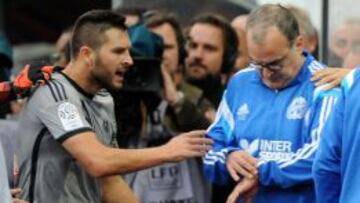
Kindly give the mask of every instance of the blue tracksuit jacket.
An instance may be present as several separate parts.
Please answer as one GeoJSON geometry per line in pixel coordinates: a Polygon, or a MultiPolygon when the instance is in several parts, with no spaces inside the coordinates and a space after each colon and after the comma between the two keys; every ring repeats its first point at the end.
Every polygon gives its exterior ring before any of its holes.
{"type": "Polygon", "coordinates": [[[316,193],[317,194],[319,203],[356,203],[360,202],[360,193],[359,189],[360,185],[360,124],[360,104],[359,100],[360,90],[360,70],[356,69],[347,75],[343,81],[341,86],[342,94],[339,98],[337,103],[327,123],[324,128],[322,139],[314,164],[313,173],[314,173],[316,193]]]}
{"type": "Polygon", "coordinates": [[[207,135],[214,140],[214,145],[212,150],[208,152],[203,161],[205,174],[211,181],[220,184],[228,184],[231,178],[226,168],[226,161],[228,153],[235,150],[245,150],[260,160],[258,166],[260,187],[256,197],[255,203],[308,203],[315,202],[315,194],[311,170],[314,156],[318,146],[322,129],[340,91],[335,89],[331,91],[324,92],[319,88],[315,88],[310,79],[314,72],[325,67],[304,51],[305,61],[299,73],[288,86],[280,90],[270,89],[263,83],[257,70],[249,68],[239,72],[231,79],[221,101],[215,122],[209,127],[207,135]]]}

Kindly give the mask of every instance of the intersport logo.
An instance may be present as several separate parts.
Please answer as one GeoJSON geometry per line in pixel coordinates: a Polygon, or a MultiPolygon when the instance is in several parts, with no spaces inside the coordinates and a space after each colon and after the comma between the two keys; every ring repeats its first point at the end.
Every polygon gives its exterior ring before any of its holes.
{"type": "Polygon", "coordinates": [[[285,140],[272,140],[260,139],[256,139],[251,142],[250,142],[246,139],[241,139],[239,142],[240,147],[247,152],[252,155],[259,158],[261,160],[271,161],[284,160],[291,160],[294,155],[295,157],[295,153],[291,151],[292,142],[285,140]]]}

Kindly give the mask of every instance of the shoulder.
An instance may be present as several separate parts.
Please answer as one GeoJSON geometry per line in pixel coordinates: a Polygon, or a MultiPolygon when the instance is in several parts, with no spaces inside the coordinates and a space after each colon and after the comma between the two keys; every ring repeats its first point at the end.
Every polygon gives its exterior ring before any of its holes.
{"type": "Polygon", "coordinates": [[[54,73],[51,79],[46,82],[45,84],[37,86],[32,94],[29,99],[29,101],[33,101],[33,103],[41,103],[42,105],[47,104],[62,102],[63,101],[76,100],[76,92],[73,87],[64,80],[60,74],[56,73],[54,73]]]}
{"type": "Polygon", "coordinates": [[[238,86],[245,83],[249,82],[252,80],[257,80],[259,79],[258,74],[256,69],[252,67],[248,67],[248,68],[241,70],[235,73],[230,79],[228,84],[228,88],[232,88],[234,86],[238,86]]]}
{"type": "Polygon", "coordinates": [[[113,97],[111,95],[107,90],[103,89],[96,93],[96,95],[94,97],[93,101],[103,104],[103,105],[113,107],[114,103],[113,97]]]}
{"type": "Polygon", "coordinates": [[[356,83],[359,83],[360,75],[360,67],[354,69],[347,74],[341,82],[341,87],[344,92],[344,94],[348,94],[348,93],[353,87],[356,83]]]}

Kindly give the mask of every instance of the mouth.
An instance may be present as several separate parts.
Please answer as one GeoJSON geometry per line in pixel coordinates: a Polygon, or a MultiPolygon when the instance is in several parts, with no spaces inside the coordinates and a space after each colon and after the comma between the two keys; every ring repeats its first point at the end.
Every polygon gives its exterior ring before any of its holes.
{"type": "Polygon", "coordinates": [[[124,79],[124,75],[125,77],[126,70],[119,70],[115,72],[115,76],[121,81],[125,80],[124,79]]]}

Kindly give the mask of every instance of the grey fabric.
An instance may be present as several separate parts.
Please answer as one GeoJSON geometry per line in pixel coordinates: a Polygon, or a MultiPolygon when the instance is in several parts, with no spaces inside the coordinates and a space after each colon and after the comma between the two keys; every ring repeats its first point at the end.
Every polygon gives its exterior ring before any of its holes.
{"type": "Polygon", "coordinates": [[[5,162],[3,154],[2,145],[0,145],[0,202],[5,203],[12,203],[12,198],[11,198],[9,185],[7,179],[7,175],[6,171],[5,162]]]}
{"type": "Polygon", "coordinates": [[[70,79],[59,73],[55,73],[52,77],[53,79],[45,86],[38,88],[29,100],[20,119],[18,135],[18,154],[20,166],[20,170],[19,187],[23,188],[22,197],[24,199],[29,200],[31,191],[31,183],[34,187],[34,203],[50,202],[71,203],[96,203],[101,202],[100,186],[98,180],[90,176],[79,164],[62,146],[62,142],[72,136],[75,136],[81,132],[94,131],[101,142],[106,145],[112,145],[116,131],[115,121],[113,111],[113,101],[111,95],[104,91],[100,92],[94,97],[88,95],[70,79]],[[36,173],[31,172],[31,166],[35,169],[36,173]],[[30,178],[35,175],[35,182],[30,178]]]}
{"type": "Polygon", "coordinates": [[[15,135],[18,124],[16,121],[2,120],[0,120],[0,143],[2,143],[5,160],[6,169],[8,176],[8,180],[9,184],[13,186],[15,184],[15,180],[13,178],[14,154],[14,150],[16,147],[16,142],[15,135]]]}

